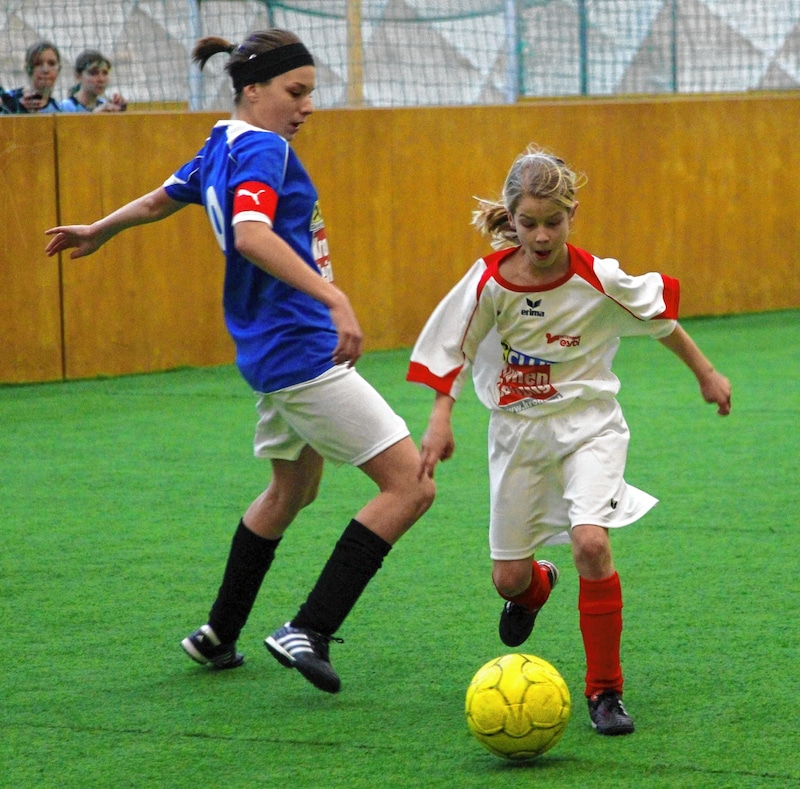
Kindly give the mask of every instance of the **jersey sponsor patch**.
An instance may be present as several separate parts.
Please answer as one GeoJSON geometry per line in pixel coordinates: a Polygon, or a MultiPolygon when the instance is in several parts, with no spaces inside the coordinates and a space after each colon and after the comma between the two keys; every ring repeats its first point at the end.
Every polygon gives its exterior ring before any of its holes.
{"type": "Polygon", "coordinates": [[[314,207],[310,228],[312,236],[312,254],[319,269],[323,277],[327,280],[333,282],[333,273],[324,223],[318,201],[314,207]]]}
{"type": "Polygon", "coordinates": [[[554,363],[549,360],[528,355],[511,347],[506,341],[501,341],[503,361],[513,366],[529,366],[548,365],[554,363]]]}
{"type": "Polygon", "coordinates": [[[261,214],[268,219],[271,225],[274,218],[277,201],[277,195],[273,189],[264,183],[252,181],[241,183],[235,190],[233,206],[233,216],[242,213],[254,213],[261,214]]]}
{"type": "Polygon", "coordinates": [[[548,344],[557,343],[563,347],[575,347],[580,345],[581,335],[567,335],[546,333],[546,339],[548,344]]]}
{"type": "Polygon", "coordinates": [[[541,401],[550,399],[558,394],[550,379],[550,364],[527,365],[513,364],[507,364],[500,371],[497,382],[499,397],[498,405],[502,408],[510,410],[520,410],[527,405],[533,405],[532,401],[541,401]]]}

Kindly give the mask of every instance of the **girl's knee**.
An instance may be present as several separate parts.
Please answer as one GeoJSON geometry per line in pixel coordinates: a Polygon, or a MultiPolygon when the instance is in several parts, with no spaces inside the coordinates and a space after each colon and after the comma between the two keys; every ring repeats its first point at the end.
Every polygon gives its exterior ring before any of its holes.
{"type": "Polygon", "coordinates": [[[306,481],[302,484],[279,484],[274,480],[265,493],[265,505],[270,508],[276,513],[281,513],[287,524],[291,522],[301,510],[313,503],[317,497],[321,481],[317,479],[306,481]]]}
{"type": "Polygon", "coordinates": [[[421,517],[433,504],[436,493],[436,488],[434,480],[426,475],[419,477],[419,462],[413,442],[411,446],[415,454],[405,458],[403,462],[390,467],[388,472],[375,476],[371,475],[382,493],[398,497],[413,515],[415,519],[421,517]]]}
{"type": "Polygon", "coordinates": [[[532,574],[531,567],[531,559],[517,561],[502,561],[496,560],[493,565],[492,578],[495,588],[502,597],[511,598],[521,594],[527,590],[531,583],[532,574]]]}
{"type": "Polygon", "coordinates": [[[572,546],[575,565],[580,575],[589,578],[602,578],[612,573],[614,569],[610,543],[607,528],[592,525],[583,525],[572,528],[572,546]]]}
{"type": "Polygon", "coordinates": [[[320,481],[318,478],[315,483],[307,485],[304,489],[300,498],[298,511],[308,506],[314,502],[318,496],[320,485],[320,481]]]}

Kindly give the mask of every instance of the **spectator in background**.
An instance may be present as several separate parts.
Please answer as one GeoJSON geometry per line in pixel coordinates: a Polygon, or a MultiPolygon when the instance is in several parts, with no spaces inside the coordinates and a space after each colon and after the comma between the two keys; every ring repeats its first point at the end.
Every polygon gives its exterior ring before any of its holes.
{"type": "Polygon", "coordinates": [[[77,83],[71,91],[71,95],[60,104],[62,112],[115,112],[126,111],[127,103],[119,93],[115,93],[109,98],[105,98],[103,94],[108,86],[111,67],[111,62],[97,50],[87,49],[80,53],[75,62],[74,71],[77,83]]]}
{"type": "Polygon", "coordinates": [[[38,113],[51,113],[60,111],[60,105],[52,96],[53,88],[61,69],[61,57],[58,49],[51,41],[41,40],[28,47],[25,57],[26,70],[30,81],[29,86],[0,93],[0,99],[4,113],[13,114],[38,113]]]}

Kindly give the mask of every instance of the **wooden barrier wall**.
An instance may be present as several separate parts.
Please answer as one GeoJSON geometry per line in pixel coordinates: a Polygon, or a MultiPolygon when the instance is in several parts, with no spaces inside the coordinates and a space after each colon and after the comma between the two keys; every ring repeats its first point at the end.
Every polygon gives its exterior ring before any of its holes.
{"type": "MultiPolygon", "coordinates": [[[[372,350],[409,346],[439,299],[489,245],[469,226],[474,196],[497,197],[513,157],[533,140],[553,150],[590,179],[582,190],[572,240],[599,255],[618,258],[631,274],[656,269],[681,279],[683,316],[713,315],[800,307],[800,292],[793,259],[800,242],[796,211],[800,201],[800,152],[795,142],[800,96],[789,92],[773,95],[541,102],[502,107],[329,110],[314,115],[294,144],[318,188],[337,281],[350,294],[372,350]]],[[[86,377],[230,362],[234,356],[221,319],[222,258],[201,208],[192,206],[159,224],[131,229],[88,259],[46,259],[43,229],[57,223],[89,222],[156,186],[198,149],[219,113],[129,113],[124,116],[11,117],[0,120],[0,163],[5,180],[0,205],[3,232],[0,282],[0,383],[86,377]]]]}
{"type": "MultiPolygon", "coordinates": [[[[224,266],[222,256],[202,207],[190,206],[158,224],[133,228],[108,242],[93,256],[71,260],[68,254],[62,255],[65,377],[76,378],[228,362],[233,358],[232,344],[225,331],[220,307],[224,266]]],[[[57,118],[60,223],[92,222],[132,199],[159,186],[179,164],[193,157],[216,118],[190,114],[133,114],[128,117],[66,115],[57,118]]]]}
{"type": "Polygon", "coordinates": [[[44,257],[42,229],[53,225],[57,219],[55,124],[52,116],[0,118],[0,171],[2,178],[0,189],[0,382],[55,380],[63,376],[62,353],[60,275],[59,260],[44,257]]]}

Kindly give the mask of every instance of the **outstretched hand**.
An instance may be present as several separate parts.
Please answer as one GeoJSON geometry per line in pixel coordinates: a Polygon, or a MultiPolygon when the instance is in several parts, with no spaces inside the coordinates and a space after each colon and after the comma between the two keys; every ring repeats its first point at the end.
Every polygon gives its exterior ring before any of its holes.
{"type": "Polygon", "coordinates": [[[50,235],[54,236],[47,245],[45,251],[49,257],[71,248],[74,249],[69,258],[73,259],[89,255],[96,251],[107,239],[91,225],[72,225],[52,228],[45,231],[45,235],[50,235]]]}

